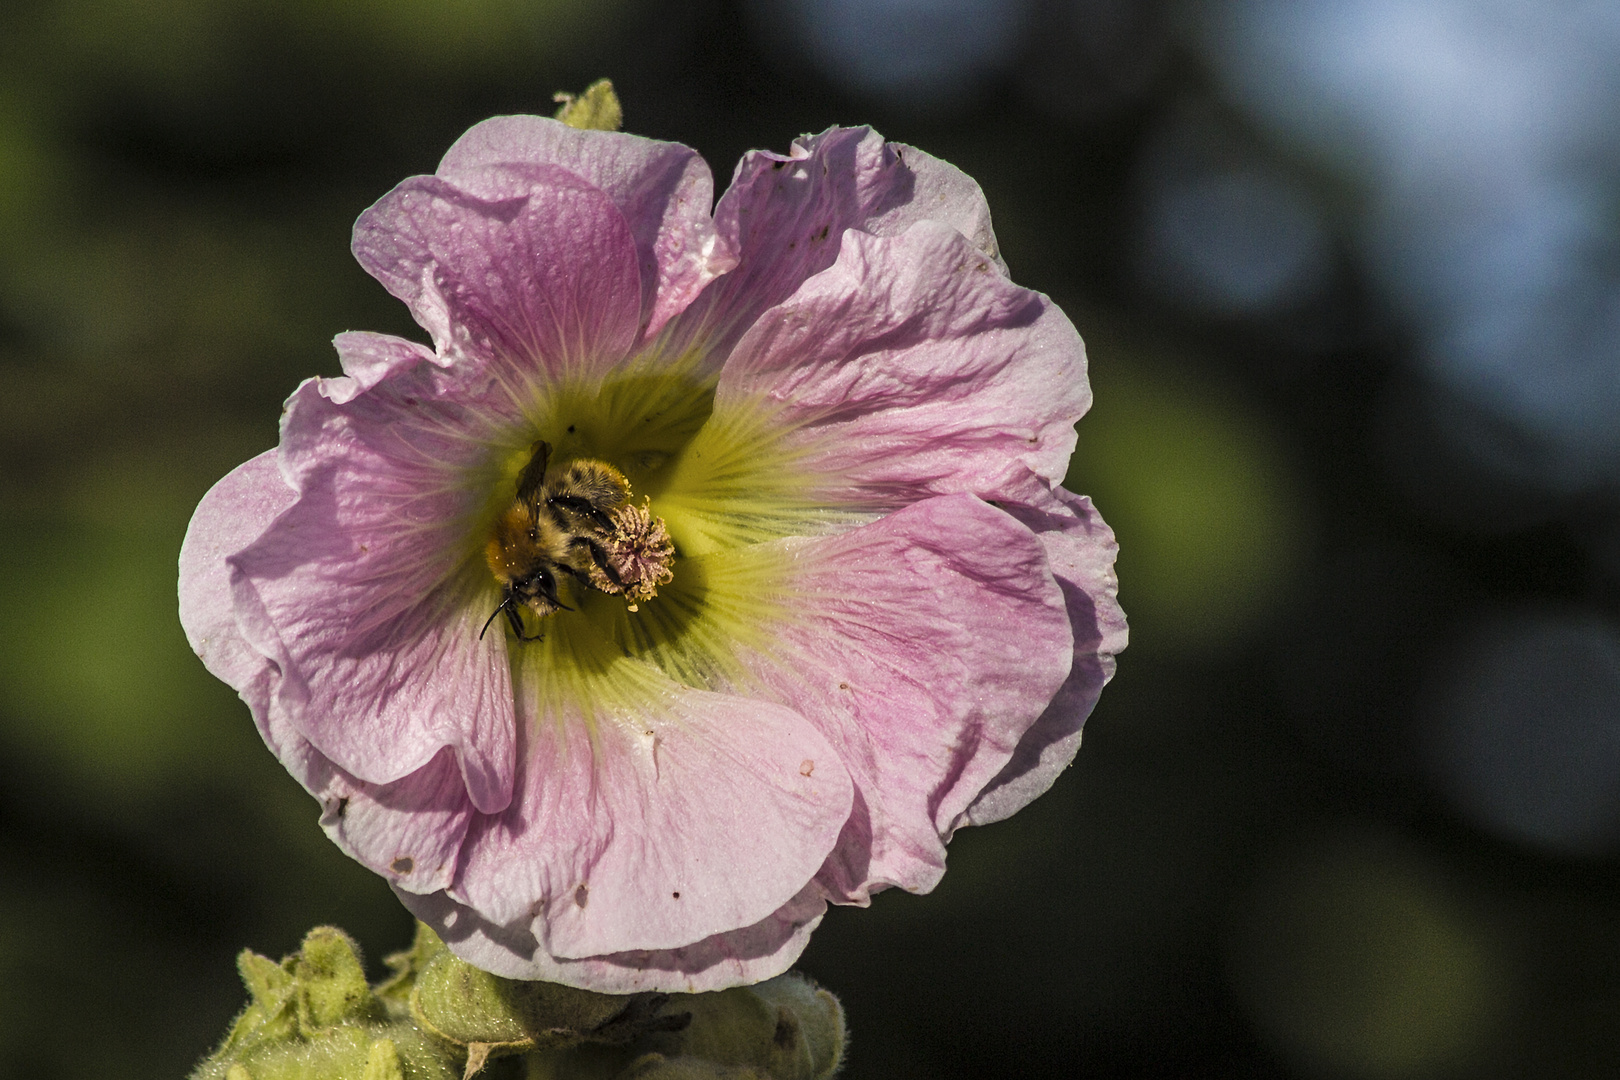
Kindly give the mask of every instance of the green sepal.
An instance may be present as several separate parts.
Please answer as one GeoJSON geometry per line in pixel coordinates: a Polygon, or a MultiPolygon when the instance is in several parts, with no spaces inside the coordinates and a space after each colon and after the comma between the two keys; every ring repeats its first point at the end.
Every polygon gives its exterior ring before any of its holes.
{"type": "Polygon", "coordinates": [[[298,986],[296,997],[300,1030],[307,1035],[343,1022],[360,1022],[386,1019],[386,1011],[369,988],[356,946],[348,936],[336,928],[320,926],[307,935],[293,968],[293,976],[298,986]]]}
{"type": "Polygon", "coordinates": [[[404,1066],[396,1045],[391,1039],[381,1038],[371,1043],[368,1049],[368,1057],[360,1080],[404,1080],[404,1066]]]}
{"type": "Polygon", "coordinates": [[[410,948],[385,956],[384,963],[394,973],[375,987],[374,992],[393,1011],[398,1011],[400,1016],[408,1015],[410,994],[415,985],[417,977],[433,958],[448,950],[436,933],[424,923],[417,921],[414,941],[410,948]]]}
{"type": "Polygon", "coordinates": [[[259,1042],[279,1041],[296,1036],[297,1022],[294,1002],[297,986],[290,969],[266,957],[245,949],[237,957],[237,969],[252,999],[234,1023],[222,1047],[221,1052],[259,1042]]]}
{"type": "Polygon", "coordinates": [[[255,1004],[273,1005],[278,1006],[288,999],[293,991],[295,981],[291,971],[269,958],[245,949],[238,956],[238,971],[255,1004]]]}
{"type": "Polygon", "coordinates": [[[672,1030],[685,1024],[685,1016],[659,1016],[668,994],[606,995],[550,983],[504,979],[469,965],[446,950],[431,954],[415,976],[409,999],[411,1017],[421,1029],[466,1051],[470,1065],[487,1059],[538,1050],[563,1050],[587,1044],[622,1045],[654,1032],[672,1030]]]}
{"type": "Polygon", "coordinates": [[[553,116],[563,123],[578,129],[617,131],[621,128],[623,119],[621,104],[609,80],[602,78],[578,95],[559,92],[553,98],[562,104],[553,116]]]}

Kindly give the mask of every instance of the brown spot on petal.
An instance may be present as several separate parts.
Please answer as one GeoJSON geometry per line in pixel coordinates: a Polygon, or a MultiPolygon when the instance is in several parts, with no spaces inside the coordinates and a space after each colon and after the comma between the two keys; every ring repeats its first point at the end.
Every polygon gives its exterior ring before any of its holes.
{"type": "Polygon", "coordinates": [[[813,772],[816,763],[811,759],[804,759],[799,767],[799,771],[802,776],[809,777],[813,772]]]}
{"type": "Polygon", "coordinates": [[[672,894],[672,898],[677,900],[681,898],[681,893],[678,891],[674,891],[672,894]]]}
{"type": "Polygon", "coordinates": [[[841,682],[839,685],[839,689],[844,690],[848,690],[850,687],[847,682],[841,682]]]}
{"type": "Polygon", "coordinates": [[[574,901],[577,907],[582,909],[586,907],[588,900],[588,885],[582,882],[576,889],[574,893],[574,901]]]}
{"type": "Polygon", "coordinates": [[[395,873],[403,876],[411,873],[414,869],[414,859],[409,856],[402,856],[393,860],[390,865],[390,869],[395,873]]]}

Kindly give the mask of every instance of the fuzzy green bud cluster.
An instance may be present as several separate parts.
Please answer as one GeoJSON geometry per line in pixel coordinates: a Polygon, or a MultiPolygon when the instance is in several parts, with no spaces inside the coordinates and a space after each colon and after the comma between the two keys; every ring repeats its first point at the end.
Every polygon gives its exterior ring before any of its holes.
{"type": "Polygon", "coordinates": [[[561,104],[554,117],[571,127],[582,129],[616,131],[621,128],[623,119],[622,106],[610,81],[602,78],[578,95],[559,92],[553,99],[561,104]]]}
{"type": "Polygon", "coordinates": [[[193,1080],[447,1080],[478,1076],[492,1060],[520,1057],[529,1080],[828,1080],[841,1064],[845,1040],[843,1013],[835,997],[794,972],[757,985],[712,993],[607,995],[546,983],[502,979],[456,959],[430,929],[420,925],[412,949],[386,958],[394,975],[373,987],[367,983],[355,944],[339,930],[319,927],[307,936],[300,951],[278,962],[244,950],[237,963],[251,999],[217,1052],[195,1070],[193,1080]]]}
{"type": "Polygon", "coordinates": [[[194,1071],[193,1080],[292,1080],[298,1078],[345,1080],[456,1080],[461,1070],[395,1006],[368,986],[355,944],[338,929],[323,926],[308,933],[300,951],[278,962],[244,949],[237,964],[251,999],[217,1052],[194,1071]]]}

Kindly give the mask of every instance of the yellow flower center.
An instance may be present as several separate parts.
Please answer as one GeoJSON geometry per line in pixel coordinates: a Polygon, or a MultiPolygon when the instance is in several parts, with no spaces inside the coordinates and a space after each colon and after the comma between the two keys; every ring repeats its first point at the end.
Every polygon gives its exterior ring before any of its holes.
{"type": "MultiPolygon", "coordinates": [[[[538,386],[525,401],[526,424],[493,448],[487,475],[479,478],[491,493],[481,527],[475,529],[484,563],[503,589],[517,567],[497,557],[503,530],[527,525],[527,510],[517,516],[513,500],[542,443],[548,448],[547,477],[583,469],[607,489],[613,476],[624,483],[597,529],[597,543],[623,584],[618,590],[594,553],[582,548],[573,563],[594,587],[558,584],[555,608],[525,620],[524,646],[509,650],[518,691],[573,704],[587,714],[645,697],[650,667],[685,685],[709,690],[738,678],[737,649],[768,647],[771,626],[792,614],[790,546],[769,541],[829,532],[857,518],[815,502],[815,476],[801,466],[803,451],[786,445],[787,428],[763,401],[716,405],[714,378],[694,378],[691,364],[622,369],[595,385],[573,384],[538,386]]],[[[506,597],[485,584],[482,594],[493,611],[506,597]]],[[[544,611],[550,601],[533,588],[530,612],[544,611]]]]}

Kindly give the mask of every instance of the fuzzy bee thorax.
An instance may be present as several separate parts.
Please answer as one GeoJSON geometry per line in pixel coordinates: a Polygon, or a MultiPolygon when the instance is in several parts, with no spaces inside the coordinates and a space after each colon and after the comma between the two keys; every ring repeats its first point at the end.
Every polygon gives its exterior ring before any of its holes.
{"type": "Polygon", "coordinates": [[[519,610],[522,606],[541,618],[569,608],[558,589],[563,580],[606,594],[626,595],[634,611],[638,602],[656,596],[657,587],[672,580],[673,547],[661,520],[651,516],[650,508],[631,505],[631,484],[614,466],[592,459],[577,459],[548,472],[550,448],[543,440],[535,442],[530,460],[518,477],[514,502],[498,517],[485,549],[486,563],[504,591],[496,615],[503,613],[520,641],[535,639],[525,631],[519,610]]]}

